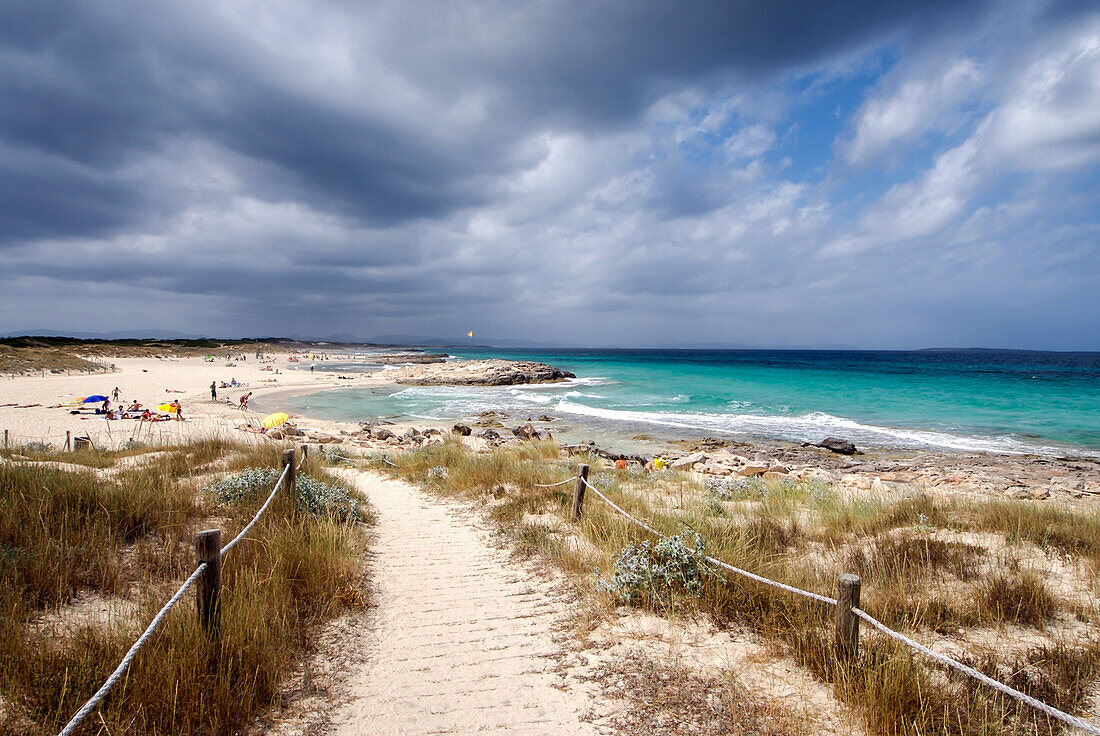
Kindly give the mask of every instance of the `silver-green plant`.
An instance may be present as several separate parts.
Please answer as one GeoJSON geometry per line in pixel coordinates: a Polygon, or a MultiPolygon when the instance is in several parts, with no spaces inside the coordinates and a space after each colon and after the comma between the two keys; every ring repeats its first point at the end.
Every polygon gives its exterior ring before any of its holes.
{"type": "MultiPolygon", "coordinates": [[[[315,515],[330,515],[341,521],[355,521],[358,517],[358,504],[348,489],[339,485],[326,483],[307,474],[296,476],[295,500],[299,509],[315,515]]],[[[275,468],[252,468],[225,478],[213,484],[206,489],[220,504],[228,505],[258,498],[261,494],[267,495],[278,480],[282,471],[275,468]]]]}
{"type": "Polygon", "coordinates": [[[703,557],[705,542],[698,533],[690,532],[663,538],[654,544],[649,540],[629,545],[620,551],[614,560],[610,579],[598,579],[597,588],[615,594],[622,603],[633,604],[649,599],[663,605],[671,604],[673,597],[679,595],[697,596],[701,594],[706,579],[715,573],[703,557]]]}

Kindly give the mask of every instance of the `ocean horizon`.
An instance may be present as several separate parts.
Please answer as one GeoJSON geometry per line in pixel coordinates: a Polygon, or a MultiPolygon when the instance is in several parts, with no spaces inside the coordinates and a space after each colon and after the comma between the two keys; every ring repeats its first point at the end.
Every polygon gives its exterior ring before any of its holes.
{"type": "MultiPolygon", "coordinates": [[[[589,427],[622,433],[705,434],[723,437],[817,442],[827,436],[840,436],[868,447],[974,452],[1100,455],[1100,353],[988,349],[854,350],[447,348],[453,359],[496,358],[544,362],[574,373],[578,378],[563,383],[497,387],[457,386],[396,386],[366,389],[352,387],[287,399],[288,410],[328,419],[465,420],[491,410],[519,415],[547,413],[589,427]]],[[[361,362],[372,351],[363,351],[356,362],[335,360],[317,365],[320,370],[365,371],[386,369],[361,362]]]]}

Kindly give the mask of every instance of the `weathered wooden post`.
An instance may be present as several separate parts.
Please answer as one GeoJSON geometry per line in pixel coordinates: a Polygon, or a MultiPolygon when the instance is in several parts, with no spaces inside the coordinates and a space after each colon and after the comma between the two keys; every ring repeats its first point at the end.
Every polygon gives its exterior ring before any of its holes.
{"type": "Polygon", "coordinates": [[[585,490],[585,483],[587,479],[589,471],[589,466],[583,463],[578,465],[571,515],[573,521],[579,521],[582,513],[585,490]]]}
{"type": "Polygon", "coordinates": [[[301,444],[300,448],[302,455],[302,460],[303,464],[307,462],[308,456],[308,444],[301,444]]]}
{"type": "Polygon", "coordinates": [[[852,613],[852,607],[859,607],[860,597],[861,581],[858,576],[850,574],[841,574],[838,579],[837,608],[836,614],[835,631],[837,651],[839,658],[846,661],[853,660],[858,656],[859,640],[859,618],[852,613]]]}
{"type": "Polygon", "coordinates": [[[297,514],[296,478],[295,449],[291,448],[283,451],[283,465],[288,468],[286,476],[284,489],[288,490],[292,506],[292,513],[297,514]]]}
{"type": "Polygon", "coordinates": [[[221,634],[220,608],[221,566],[221,532],[218,528],[197,532],[196,537],[196,547],[198,563],[206,563],[206,568],[198,579],[197,600],[199,621],[207,635],[214,640],[220,640],[221,634]]]}
{"type": "Polygon", "coordinates": [[[4,432],[4,448],[7,449],[9,445],[9,430],[5,429],[4,432]]]}
{"type": "Polygon", "coordinates": [[[66,438],[65,443],[66,451],[71,451],[71,431],[66,431],[66,438]]]}

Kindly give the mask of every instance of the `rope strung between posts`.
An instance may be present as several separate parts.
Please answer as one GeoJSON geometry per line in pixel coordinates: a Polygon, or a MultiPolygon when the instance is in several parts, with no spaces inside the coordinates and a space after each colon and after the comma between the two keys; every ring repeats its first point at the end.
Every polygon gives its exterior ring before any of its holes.
{"type": "Polygon", "coordinates": [[[265,502],[250,522],[240,531],[238,535],[221,549],[220,554],[223,557],[245,536],[258,521],[261,516],[267,509],[272,502],[276,494],[282,485],[290,469],[291,465],[287,464],[284,469],[273,489],[265,502]]]}
{"type": "Polygon", "coordinates": [[[1068,725],[1096,736],[1100,736],[1100,728],[1046,704],[1033,697],[991,678],[976,670],[952,658],[937,652],[904,635],[889,628],[859,608],[853,607],[851,612],[884,634],[922,653],[943,665],[950,667],[998,691],[1030,706],[1068,725]]]}
{"type": "Polygon", "coordinates": [[[116,668],[99,689],[74,716],[64,728],[60,731],[58,736],[69,736],[78,728],[86,716],[99,704],[128,668],[137,653],[159,626],[173,606],[178,602],[188,588],[193,584],[206,568],[206,563],[200,563],[195,570],[152,620],[144,632],[135,642],[116,668]]]}
{"type": "MultiPolygon", "coordinates": [[[[954,659],[939,653],[886,626],[861,609],[853,607],[851,612],[879,631],[942,664],[952,668],[1004,694],[1009,696],[1075,728],[1095,736],[1100,736],[1100,728],[1046,704],[1033,697],[991,678],[976,670],[954,659]]],[[[710,563],[758,582],[834,606],[838,604],[837,600],[772,580],[741,569],[703,553],[701,557],[710,563]]],[[[632,515],[616,504],[585,478],[581,478],[584,484],[610,506],[625,517],[647,531],[659,537],[665,537],[660,532],[632,515]]],[[[574,481],[575,477],[566,480],[574,481]]]]}
{"type": "MultiPolygon", "coordinates": [[[[140,649],[159,626],[173,606],[178,602],[185,592],[198,578],[208,565],[204,562],[199,564],[195,570],[156,615],[144,632],[132,646],[120,663],[95,694],[85,704],[62,730],[58,736],[70,736],[85,718],[103,699],[125,672],[140,649]]],[[[287,464],[267,500],[249,523],[231,542],[221,549],[220,555],[223,556],[246,535],[268,508],[285,480],[291,466],[287,464]]]]}
{"type": "Polygon", "coordinates": [[[575,482],[575,478],[568,478],[564,480],[556,483],[548,484],[531,484],[535,487],[539,487],[544,488],[554,487],[562,485],[569,483],[575,482]]]}

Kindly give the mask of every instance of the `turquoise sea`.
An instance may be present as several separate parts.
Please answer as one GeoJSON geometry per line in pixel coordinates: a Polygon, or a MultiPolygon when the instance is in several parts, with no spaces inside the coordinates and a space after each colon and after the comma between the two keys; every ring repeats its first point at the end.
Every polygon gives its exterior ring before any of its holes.
{"type": "MultiPolygon", "coordinates": [[[[562,384],[510,387],[392,387],[377,389],[348,388],[299,397],[287,402],[286,410],[334,419],[357,420],[378,417],[449,420],[469,419],[486,410],[503,410],[513,415],[548,414],[582,425],[636,433],[755,437],[814,442],[833,434],[867,446],[973,451],[1100,455],[1100,353],[1058,353],[991,351],[536,350],[447,350],[456,357],[537,360],[571,371],[579,378],[562,384]]],[[[317,368],[373,370],[360,365],[329,362],[317,368]]]]}

